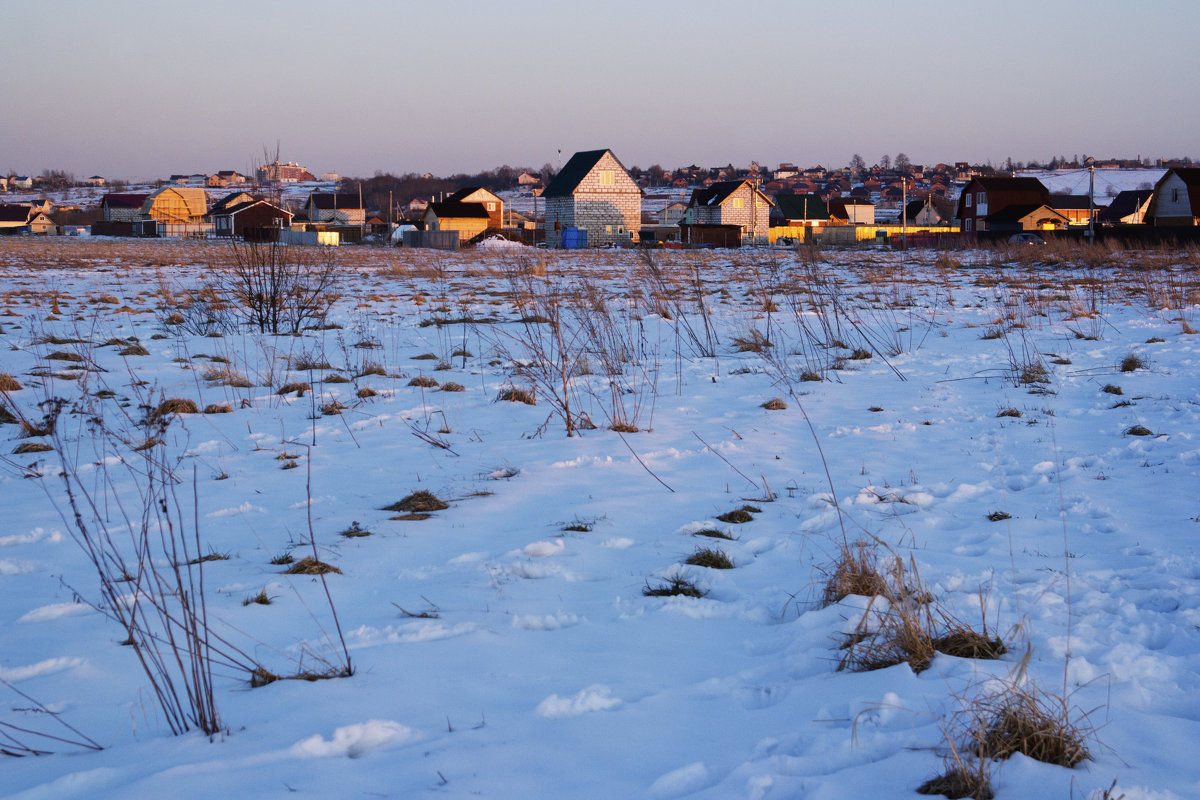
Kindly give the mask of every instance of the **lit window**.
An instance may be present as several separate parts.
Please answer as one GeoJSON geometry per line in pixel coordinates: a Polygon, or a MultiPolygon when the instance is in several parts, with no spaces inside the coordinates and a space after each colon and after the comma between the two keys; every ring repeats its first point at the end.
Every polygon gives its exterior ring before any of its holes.
{"type": "Polygon", "coordinates": [[[736,209],[742,209],[744,206],[744,202],[742,198],[734,198],[733,203],[733,207],[736,209]]]}
{"type": "Polygon", "coordinates": [[[615,185],[614,180],[614,170],[601,170],[599,174],[600,176],[600,185],[605,186],[611,186],[615,185]]]}
{"type": "Polygon", "coordinates": [[[606,234],[611,234],[612,232],[612,226],[610,225],[606,225],[606,234]]]}

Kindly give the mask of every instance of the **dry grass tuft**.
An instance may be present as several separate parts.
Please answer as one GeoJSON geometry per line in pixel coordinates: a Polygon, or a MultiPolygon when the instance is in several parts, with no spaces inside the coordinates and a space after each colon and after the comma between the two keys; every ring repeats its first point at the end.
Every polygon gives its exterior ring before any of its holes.
{"type": "Polygon", "coordinates": [[[725,513],[715,518],[719,521],[731,524],[742,524],[750,522],[754,520],[753,513],[761,513],[761,509],[750,505],[746,505],[739,508],[725,513]]]}
{"type": "Polygon", "coordinates": [[[988,514],[986,518],[990,521],[996,522],[1006,520],[1011,518],[1011,514],[1001,510],[997,510],[988,514]]]}
{"type": "Polygon", "coordinates": [[[456,393],[465,391],[465,386],[459,383],[453,382],[446,382],[441,387],[441,391],[446,392],[456,393]]]}
{"type": "Polygon", "coordinates": [[[1123,358],[1119,365],[1120,371],[1125,373],[1132,372],[1146,367],[1146,363],[1141,357],[1134,353],[1130,353],[1123,358]]]}
{"type": "Polygon", "coordinates": [[[501,401],[522,403],[528,405],[536,405],[536,396],[532,390],[525,389],[512,386],[506,386],[500,390],[496,398],[497,403],[501,401]]]}
{"type": "Polygon", "coordinates": [[[199,413],[199,409],[197,405],[193,400],[186,398],[167,398],[162,401],[152,412],[150,416],[152,420],[159,420],[171,415],[186,414],[194,414],[199,413]]]}
{"type": "Polygon", "coordinates": [[[283,574],[318,575],[331,573],[342,574],[341,570],[335,566],[320,561],[312,557],[306,557],[294,563],[283,574]]]}
{"type": "Polygon", "coordinates": [[[774,346],[762,332],[756,329],[752,329],[744,336],[734,336],[732,341],[737,352],[750,352],[761,353],[774,346]]]}
{"type": "Polygon", "coordinates": [[[735,538],[726,532],[718,529],[713,529],[703,529],[695,532],[691,535],[726,540],[732,540],[735,538]]]}
{"type": "Polygon", "coordinates": [[[11,375],[7,373],[0,373],[0,391],[7,392],[19,391],[24,387],[11,375]]]}
{"type": "Polygon", "coordinates": [[[1136,424],[1124,430],[1124,435],[1137,436],[1153,436],[1154,434],[1151,430],[1140,424],[1136,424]]]}
{"type": "Polygon", "coordinates": [[[876,545],[862,541],[857,541],[851,544],[843,544],[823,590],[823,605],[831,605],[850,595],[889,597],[891,593],[887,582],[878,569],[878,559],[876,551],[876,545]]]}
{"type": "Polygon", "coordinates": [[[206,406],[203,411],[204,414],[219,414],[232,413],[233,409],[229,404],[223,403],[211,403],[206,406]]]}
{"type": "Polygon", "coordinates": [[[202,372],[202,378],[207,381],[215,385],[224,385],[236,388],[248,388],[253,385],[246,377],[229,367],[211,367],[202,372]]]}
{"type": "Polygon", "coordinates": [[[377,392],[369,387],[362,387],[356,391],[356,398],[364,399],[377,396],[377,392]]]}
{"type": "Polygon", "coordinates": [[[385,511],[426,512],[441,510],[448,508],[448,504],[438,498],[430,492],[425,490],[418,490],[399,501],[383,508],[385,511]]]}
{"type": "Polygon", "coordinates": [[[955,764],[945,773],[929,780],[916,789],[917,794],[928,795],[942,795],[953,800],[968,798],[972,800],[990,800],[994,797],[985,761],[980,761],[978,766],[974,769],[955,764]]]}
{"type": "Polygon", "coordinates": [[[48,360],[64,361],[72,363],[81,363],[85,360],[82,356],[76,353],[63,351],[55,351],[44,357],[48,360]]]}
{"type": "Polygon", "coordinates": [[[734,568],[734,564],[724,551],[707,548],[700,548],[687,558],[685,563],[690,565],[704,567],[714,569],[730,569],[734,568]]]}
{"type": "Polygon", "coordinates": [[[408,382],[408,386],[423,388],[436,388],[440,385],[437,380],[429,376],[420,375],[413,378],[408,382]]]}
{"type": "Polygon", "coordinates": [[[309,391],[311,391],[311,385],[306,382],[289,382],[280,387],[277,391],[277,395],[284,395],[295,392],[297,397],[303,397],[309,391]]]}
{"type": "Polygon", "coordinates": [[[149,355],[149,350],[139,344],[132,344],[118,351],[118,355],[123,357],[138,356],[145,356],[149,355]]]}
{"type": "Polygon", "coordinates": [[[787,406],[786,402],[780,398],[776,397],[761,404],[761,407],[767,410],[786,410],[787,406]]]}
{"type": "Polygon", "coordinates": [[[981,758],[1005,759],[1016,753],[1047,763],[1070,768],[1091,757],[1085,743],[1095,735],[1090,725],[1072,720],[1070,710],[1063,698],[1033,686],[1011,687],[997,694],[976,700],[966,709],[970,749],[981,758]]]}
{"type": "Polygon", "coordinates": [[[1022,416],[1022,412],[1015,408],[1010,407],[999,410],[996,415],[997,418],[1008,417],[1015,418],[1019,418],[1022,416]]]}
{"type": "Polygon", "coordinates": [[[1106,384],[1101,390],[1102,392],[1114,395],[1123,395],[1123,391],[1120,386],[1112,384],[1106,384]]]}
{"type": "Polygon", "coordinates": [[[643,596],[652,597],[675,596],[684,596],[698,598],[705,597],[705,592],[696,587],[694,583],[680,576],[674,576],[654,587],[647,584],[642,591],[643,596]]]}
{"type": "Polygon", "coordinates": [[[50,445],[40,442],[23,442],[16,447],[11,453],[18,455],[33,453],[53,451],[53,449],[50,445]]]}
{"type": "Polygon", "coordinates": [[[363,529],[358,521],[353,521],[348,528],[340,532],[340,536],[347,538],[361,538],[371,536],[371,531],[363,529]]]}

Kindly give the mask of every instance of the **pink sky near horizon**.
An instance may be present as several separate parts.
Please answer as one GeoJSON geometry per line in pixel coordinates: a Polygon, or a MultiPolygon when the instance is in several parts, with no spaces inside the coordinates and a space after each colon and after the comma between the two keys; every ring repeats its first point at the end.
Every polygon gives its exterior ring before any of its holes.
{"type": "Polygon", "coordinates": [[[0,170],[34,175],[48,169],[129,179],[252,167],[279,143],[281,159],[349,176],[389,172],[469,173],[500,166],[558,166],[577,150],[611,147],[627,166],[787,162],[841,166],[856,152],[871,163],[903,151],[917,163],[943,161],[1002,162],[1088,154],[1104,157],[1194,156],[1200,108],[1191,101],[1188,80],[1200,73],[1200,52],[1190,41],[1200,19],[1200,4],[1170,0],[1135,6],[1113,0],[985,3],[932,0],[919,6],[867,0],[834,8],[803,2],[604,2],[568,4],[519,0],[501,4],[471,0],[421,5],[377,0],[337,7],[311,2],[95,3],[67,0],[49,9],[24,3],[3,9],[7,37],[0,59],[9,78],[0,89],[0,170]]]}

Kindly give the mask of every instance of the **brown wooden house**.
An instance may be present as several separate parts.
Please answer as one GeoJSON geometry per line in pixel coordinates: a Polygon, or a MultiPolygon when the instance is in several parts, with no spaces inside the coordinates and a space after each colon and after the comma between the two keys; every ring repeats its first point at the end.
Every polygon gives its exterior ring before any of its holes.
{"type": "Polygon", "coordinates": [[[446,202],[480,203],[484,206],[488,214],[489,222],[489,227],[499,229],[504,227],[504,201],[495,194],[485,188],[479,187],[464,187],[446,198],[446,202]]]}
{"type": "Polygon", "coordinates": [[[971,179],[961,194],[955,216],[960,220],[960,230],[964,232],[988,231],[987,216],[1001,210],[1010,205],[1031,205],[1035,207],[1050,204],[1049,190],[1037,179],[1029,177],[1018,178],[1010,177],[975,177],[971,179]]]}
{"type": "Polygon", "coordinates": [[[292,212],[277,206],[263,199],[250,197],[244,193],[235,193],[235,196],[245,196],[250,198],[231,204],[227,204],[210,212],[214,235],[218,237],[239,238],[256,241],[272,241],[274,229],[290,227],[292,212]]]}

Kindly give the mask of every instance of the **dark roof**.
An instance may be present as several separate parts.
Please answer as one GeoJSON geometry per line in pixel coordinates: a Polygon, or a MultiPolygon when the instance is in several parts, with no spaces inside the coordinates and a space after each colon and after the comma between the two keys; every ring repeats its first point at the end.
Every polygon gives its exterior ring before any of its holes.
{"type": "Polygon", "coordinates": [[[312,206],[320,210],[337,209],[360,209],[364,206],[356,193],[312,193],[309,199],[312,206]]]}
{"type": "Polygon", "coordinates": [[[31,207],[20,205],[0,204],[0,222],[26,222],[30,217],[31,207]]]}
{"type": "Polygon", "coordinates": [[[741,187],[746,182],[741,180],[715,182],[708,187],[695,189],[692,194],[689,207],[718,205],[724,202],[727,198],[741,187]]]}
{"type": "Polygon", "coordinates": [[[925,206],[927,201],[926,199],[919,199],[908,202],[904,210],[903,219],[912,220],[920,213],[925,206]]]}
{"type": "Polygon", "coordinates": [[[282,215],[293,217],[292,213],[269,202],[264,199],[258,198],[249,200],[218,210],[209,211],[211,216],[227,216],[232,217],[250,208],[261,204],[277,211],[282,215]]]}
{"type": "Polygon", "coordinates": [[[427,212],[431,210],[438,218],[473,218],[488,219],[489,215],[485,205],[477,202],[462,202],[455,200],[446,200],[448,201],[434,202],[429,204],[427,212]]]}
{"type": "MultiPolygon", "coordinates": [[[[248,193],[239,191],[228,194],[212,206],[209,211],[210,215],[220,213],[235,205],[239,205],[244,204],[245,200],[239,203],[235,203],[239,197],[248,195],[248,193]]],[[[262,198],[253,198],[257,200],[262,198]]]]}
{"type": "Polygon", "coordinates": [[[1047,205],[1043,203],[1029,203],[1027,204],[1011,204],[995,212],[988,214],[985,218],[989,224],[998,224],[1015,223],[1031,213],[1047,205]]]}
{"type": "Polygon", "coordinates": [[[1119,223],[1121,219],[1135,213],[1154,194],[1153,190],[1124,190],[1117,194],[1108,207],[1097,216],[1097,221],[1104,222],[1119,223]]]}
{"type": "Polygon", "coordinates": [[[796,195],[777,195],[774,200],[781,216],[785,219],[796,219],[823,220],[829,218],[828,208],[819,195],[813,194],[796,195]]]}
{"type": "Polygon", "coordinates": [[[104,196],[102,203],[111,208],[141,208],[144,202],[149,195],[144,193],[109,193],[104,196]]]}
{"type": "Polygon", "coordinates": [[[486,191],[490,194],[496,194],[481,186],[469,186],[461,188],[452,194],[446,197],[444,201],[461,201],[470,195],[478,191],[486,191]]]}
{"type": "Polygon", "coordinates": [[[579,184],[609,150],[602,150],[582,151],[575,153],[553,179],[543,192],[542,197],[563,197],[573,195],[579,184]]]}

